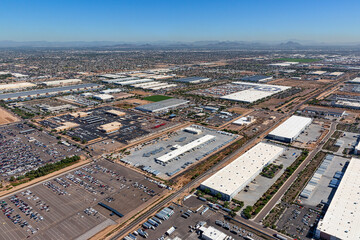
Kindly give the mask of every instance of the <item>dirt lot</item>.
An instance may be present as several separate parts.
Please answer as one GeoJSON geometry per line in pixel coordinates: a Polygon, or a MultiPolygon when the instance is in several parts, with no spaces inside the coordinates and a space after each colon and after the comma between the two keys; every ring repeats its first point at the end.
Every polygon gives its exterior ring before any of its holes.
{"type": "Polygon", "coordinates": [[[130,93],[142,96],[148,96],[152,95],[152,93],[143,91],[141,90],[134,90],[130,92],[130,93]]]}
{"type": "Polygon", "coordinates": [[[124,103],[129,104],[136,106],[148,104],[153,102],[145,100],[139,99],[134,98],[132,99],[128,99],[121,101],[120,102],[120,103],[124,103]]]}
{"type": "Polygon", "coordinates": [[[228,109],[227,110],[227,111],[236,113],[241,115],[242,114],[243,114],[248,111],[249,111],[249,109],[238,107],[233,107],[228,109]]]}
{"type": "Polygon", "coordinates": [[[19,119],[11,113],[6,110],[2,108],[0,108],[0,125],[7,124],[19,121],[19,119]]]}

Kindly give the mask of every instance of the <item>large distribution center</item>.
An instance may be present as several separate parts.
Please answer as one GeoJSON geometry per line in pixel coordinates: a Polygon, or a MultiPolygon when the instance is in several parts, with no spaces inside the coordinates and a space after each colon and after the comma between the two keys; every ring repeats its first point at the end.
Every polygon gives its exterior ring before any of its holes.
{"type": "Polygon", "coordinates": [[[159,157],[155,159],[156,161],[162,164],[166,164],[168,162],[185,153],[195,148],[199,147],[199,146],[208,142],[214,139],[216,137],[212,135],[206,135],[202,137],[187,144],[183,146],[179,146],[175,147],[176,149],[159,157]]]}
{"type": "Polygon", "coordinates": [[[152,103],[136,107],[137,110],[139,110],[147,112],[155,112],[166,111],[170,109],[182,106],[187,104],[190,101],[180,99],[170,98],[172,99],[168,99],[161,101],[152,103]]]}
{"type": "Polygon", "coordinates": [[[184,83],[189,83],[194,84],[210,81],[210,78],[198,77],[190,77],[186,78],[182,78],[174,80],[174,81],[184,83]]]}
{"type": "Polygon", "coordinates": [[[317,235],[324,239],[337,239],[349,240],[360,239],[360,230],[359,226],[360,218],[360,192],[359,194],[360,184],[359,180],[360,176],[360,159],[356,158],[352,158],[344,174],[336,192],[324,217],[318,224],[317,235]]]}
{"type": "Polygon", "coordinates": [[[0,85],[0,91],[9,90],[25,88],[29,88],[36,87],[36,84],[25,82],[21,82],[17,83],[3,84],[0,85]]]}
{"type": "Polygon", "coordinates": [[[214,175],[203,182],[200,187],[202,189],[209,189],[212,194],[220,193],[223,199],[229,201],[237,194],[261,172],[263,168],[275,160],[284,152],[284,148],[276,145],[261,142],[239,157],[231,163],[219,171],[214,175]]]}
{"type": "Polygon", "coordinates": [[[63,79],[65,80],[61,80],[47,81],[39,83],[42,85],[49,86],[61,86],[66,85],[79,84],[83,81],[79,79],[63,79]]]}
{"type": "Polygon", "coordinates": [[[266,82],[272,80],[273,78],[272,76],[258,75],[252,75],[254,76],[250,76],[244,77],[240,79],[241,81],[256,82],[266,82]]]}
{"type": "Polygon", "coordinates": [[[301,133],[303,131],[311,124],[312,120],[311,118],[298,116],[292,116],[268,134],[267,138],[279,141],[290,143],[296,139],[301,133]]]}
{"type": "Polygon", "coordinates": [[[89,90],[99,88],[103,87],[102,86],[97,84],[87,83],[89,84],[84,84],[69,86],[60,87],[47,89],[41,89],[29,91],[20,92],[14,93],[0,94],[0,100],[8,101],[15,100],[19,99],[19,100],[23,99],[43,97],[56,95],[57,94],[69,92],[73,92],[89,90]]]}
{"type": "Polygon", "coordinates": [[[254,83],[238,82],[233,82],[233,84],[237,84],[246,86],[249,87],[245,90],[226,95],[221,97],[223,99],[242,102],[251,103],[267,97],[271,96],[275,94],[291,88],[292,87],[281,86],[277,85],[259,84],[254,83]]]}

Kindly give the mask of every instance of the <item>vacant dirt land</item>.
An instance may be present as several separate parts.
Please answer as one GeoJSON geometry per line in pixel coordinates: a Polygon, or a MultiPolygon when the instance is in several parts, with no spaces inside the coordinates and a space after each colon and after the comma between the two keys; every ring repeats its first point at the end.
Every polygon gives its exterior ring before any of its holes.
{"type": "Polygon", "coordinates": [[[0,108],[0,125],[2,125],[15,122],[19,121],[19,118],[18,118],[11,113],[6,110],[2,108],[0,108]]]}

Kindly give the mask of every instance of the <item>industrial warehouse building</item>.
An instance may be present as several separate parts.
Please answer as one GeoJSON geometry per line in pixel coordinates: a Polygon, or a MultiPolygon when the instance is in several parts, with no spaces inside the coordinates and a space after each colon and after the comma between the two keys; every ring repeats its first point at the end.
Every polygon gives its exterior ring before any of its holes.
{"type": "Polygon", "coordinates": [[[49,87],[52,86],[63,86],[68,85],[79,84],[83,81],[79,79],[64,79],[66,80],[61,80],[49,81],[41,82],[40,85],[49,86],[49,87]]]}
{"type": "Polygon", "coordinates": [[[189,101],[180,99],[172,98],[171,99],[167,99],[162,101],[152,103],[136,107],[135,109],[146,112],[151,112],[155,113],[156,112],[167,111],[167,110],[182,106],[183,106],[190,102],[189,101]]]}
{"type": "Polygon", "coordinates": [[[0,85],[0,91],[4,91],[16,89],[29,88],[36,87],[36,84],[25,82],[21,82],[17,83],[3,84],[0,85]]]}
{"type": "Polygon", "coordinates": [[[240,79],[241,81],[256,82],[266,82],[272,80],[273,78],[272,76],[258,75],[252,75],[254,76],[250,76],[244,77],[240,79]]]}
{"type": "Polygon", "coordinates": [[[224,99],[233,101],[237,101],[247,103],[252,103],[267,97],[269,97],[275,94],[286,90],[291,88],[291,87],[275,85],[263,84],[252,83],[242,82],[231,82],[234,84],[241,85],[243,86],[245,90],[244,90],[226,95],[222,96],[221,99],[224,99]]]}
{"type": "Polygon", "coordinates": [[[307,107],[302,110],[305,113],[317,115],[320,115],[334,117],[342,117],[344,116],[346,112],[342,110],[331,109],[331,110],[329,109],[317,107],[307,107]]]}
{"type": "Polygon", "coordinates": [[[214,139],[215,139],[215,136],[211,135],[206,135],[202,137],[187,144],[183,146],[173,146],[174,150],[159,157],[154,160],[159,163],[164,165],[183,154],[202,145],[203,144],[205,144],[214,139]]]}
{"type": "Polygon", "coordinates": [[[271,163],[275,160],[284,152],[285,148],[275,145],[261,142],[239,157],[231,163],[203,182],[200,186],[201,190],[208,189],[214,194],[221,193],[223,200],[229,201],[250,183],[262,170],[266,166],[271,163]]]}
{"type": "Polygon", "coordinates": [[[293,116],[289,118],[279,126],[272,131],[267,135],[267,138],[283,142],[290,143],[296,139],[311,123],[312,122],[312,118],[297,116],[293,116]]]}
{"type": "Polygon", "coordinates": [[[210,81],[210,78],[198,77],[190,77],[186,78],[182,78],[174,80],[174,81],[184,83],[196,84],[204,82],[210,81]]]}
{"type": "Polygon", "coordinates": [[[319,222],[316,234],[322,239],[333,240],[352,240],[360,238],[360,230],[359,226],[360,218],[360,210],[359,206],[360,202],[360,192],[359,194],[360,184],[359,180],[360,176],[360,159],[356,158],[352,158],[346,170],[331,202],[323,219],[319,222]]]}
{"type": "Polygon", "coordinates": [[[88,83],[89,84],[84,84],[69,86],[60,87],[47,89],[41,89],[29,91],[20,92],[14,93],[0,94],[0,100],[7,101],[21,100],[28,99],[46,97],[54,96],[58,94],[64,93],[77,92],[91,90],[92,90],[104,87],[103,86],[98,84],[88,83]]]}

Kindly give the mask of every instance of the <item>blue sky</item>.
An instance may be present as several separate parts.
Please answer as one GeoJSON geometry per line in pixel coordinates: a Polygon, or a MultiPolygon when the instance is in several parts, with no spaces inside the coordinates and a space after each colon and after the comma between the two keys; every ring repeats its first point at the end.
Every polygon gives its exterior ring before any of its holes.
{"type": "Polygon", "coordinates": [[[0,40],[29,41],[45,40],[50,41],[124,41],[128,42],[167,41],[235,40],[254,41],[283,41],[291,39],[316,41],[321,42],[360,42],[360,0],[354,0],[227,0],[220,1],[210,0],[113,0],[0,0],[0,40]]]}

